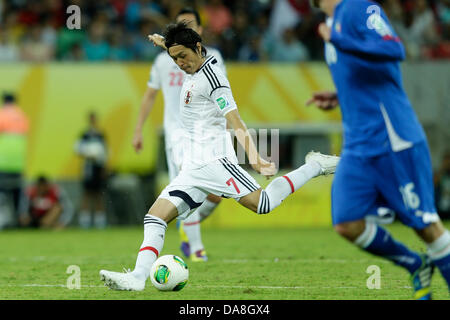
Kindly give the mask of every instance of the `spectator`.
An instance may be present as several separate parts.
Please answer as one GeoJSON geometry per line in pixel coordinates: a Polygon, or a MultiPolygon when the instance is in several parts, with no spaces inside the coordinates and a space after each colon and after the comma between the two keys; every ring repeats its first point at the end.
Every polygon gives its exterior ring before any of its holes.
{"type": "Polygon", "coordinates": [[[18,106],[14,95],[10,93],[6,93],[3,97],[4,104],[0,110],[0,193],[4,194],[12,203],[13,225],[18,225],[18,207],[22,189],[22,177],[26,162],[27,136],[29,127],[29,123],[26,115],[18,106]]]}
{"type": "Polygon", "coordinates": [[[115,31],[110,34],[109,41],[109,45],[110,49],[109,56],[109,60],[116,61],[125,61],[130,60],[132,56],[132,52],[125,45],[124,37],[122,29],[118,27],[113,30],[115,31]]]}
{"type": "Polygon", "coordinates": [[[205,24],[212,32],[216,34],[220,34],[227,29],[231,27],[233,20],[232,14],[228,8],[223,4],[222,0],[212,0],[207,2],[208,3],[205,8],[206,19],[205,24]]]}
{"type": "Polygon", "coordinates": [[[265,14],[258,15],[256,24],[257,28],[255,32],[261,35],[260,50],[260,54],[264,61],[268,61],[273,54],[274,44],[276,40],[269,27],[269,13],[265,14]]]}
{"type": "Polygon", "coordinates": [[[398,24],[396,30],[400,38],[403,40],[407,54],[410,59],[419,59],[423,58],[424,50],[427,46],[431,46],[437,44],[439,40],[437,34],[436,23],[434,15],[426,0],[417,0],[412,11],[404,11],[404,24],[398,24]]]}
{"type": "Polygon", "coordinates": [[[450,40],[450,0],[442,0],[437,3],[436,8],[437,14],[442,31],[443,38],[448,41],[450,40]]]}
{"type": "MultiPolygon", "coordinates": [[[[147,35],[155,32],[160,33],[164,26],[174,19],[177,12],[187,3],[197,7],[206,26],[202,35],[203,40],[221,51],[226,60],[265,60],[272,55],[275,43],[274,39],[280,39],[285,29],[295,29],[296,37],[307,50],[309,59],[323,59],[323,44],[316,35],[318,23],[323,21],[324,15],[310,9],[309,0],[250,0],[246,1],[230,0],[126,0],[100,0],[96,1],[76,0],[48,0],[34,1],[16,0],[0,2],[0,30],[7,36],[0,36],[0,61],[14,61],[17,57],[16,48],[24,47],[24,55],[17,58],[28,61],[71,60],[104,61],[108,60],[119,61],[135,60],[142,61],[152,61],[159,52],[158,48],[148,44],[147,35]],[[68,30],[66,26],[67,13],[64,11],[69,3],[81,7],[81,29],[68,30]],[[260,45],[259,53],[255,49],[258,41],[260,45]],[[84,52],[80,53],[80,43],[84,52]],[[40,33],[34,29],[41,29],[40,33]]],[[[394,28],[404,42],[409,59],[423,59],[450,58],[450,0],[374,0],[384,6],[394,28]]]]}
{"type": "Polygon", "coordinates": [[[4,30],[0,30],[0,62],[13,62],[19,60],[20,56],[18,47],[9,39],[9,33],[4,30]]]}
{"type": "Polygon", "coordinates": [[[22,45],[21,50],[21,55],[23,60],[33,62],[46,62],[52,60],[54,55],[54,47],[45,42],[42,31],[42,25],[36,25],[31,28],[26,36],[26,38],[22,45]]]}
{"type": "Polygon", "coordinates": [[[21,206],[20,224],[24,227],[45,228],[52,228],[59,229],[64,227],[70,220],[66,218],[64,222],[64,216],[68,216],[70,218],[72,214],[72,204],[59,187],[54,184],[50,183],[46,177],[41,176],[36,180],[35,184],[27,188],[21,206]]]}
{"type": "Polygon", "coordinates": [[[222,39],[223,37],[222,45],[222,49],[225,59],[236,60],[238,59],[239,50],[248,42],[249,32],[249,27],[248,16],[244,11],[240,11],[235,14],[234,19],[235,22],[231,28],[229,28],[222,32],[222,39]]]}
{"type": "Polygon", "coordinates": [[[450,151],[447,151],[444,155],[441,166],[439,170],[435,175],[435,188],[436,204],[439,216],[443,219],[450,219],[450,151]]]}
{"type": "Polygon", "coordinates": [[[309,54],[306,47],[296,38],[295,30],[290,28],[284,30],[281,39],[275,42],[271,59],[272,61],[281,62],[297,62],[304,61],[309,59],[309,54]]]}
{"type": "Polygon", "coordinates": [[[56,55],[58,59],[65,60],[70,59],[68,60],[73,60],[73,52],[74,48],[83,50],[83,59],[86,59],[83,48],[82,44],[84,43],[86,35],[85,34],[84,29],[79,30],[75,29],[74,30],[70,30],[64,27],[58,32],[56,44],[56,55]]]}
{"type": "Polygon", "coordinates": [[[258,62],[264,59],[262,55],[261,44],[261,37],[259,34],[255,34],[249,38],[251,39],[243,45],[239,51],[239,61],[246,62],[258,62]]]}
{"type": "Polygon", "coordinates": [[[57,37],[57,33],[55,28],[53,24],[54,23],[52,18],[48,16],[47,16],[44,21],[43,27],[42,30],[42,42],[49,46],[52,50],[53,51],[55,51],[56,47],[57,37]]]}
{"type": "Polygon", "coordinates": [[[88,129],[84,131],[76,145],[76,153],[82,157],[84,161],[82,182],[83,188],[83,194],[80,208],[79,221],[80,226],[84,228],[90,228],[92,223],[91,210],[94,207],[94,225],[98,228],[103,228],[106,226],[105,199],[104,195],[107,176],[106,172],[107,150],[106,141],[103,133],[99,130],[96,113],[91,112],[88,119],[89,123],[88,129]]]}
{"type": "Polygon", "coordinates": [[[405,14],[400,0],[386,0],[382,2],[382,4],[383,8],[390,21],[391,24],[396,33],[403,32],[404,32],[404,26],[405,14]]]}
{"type": "Polygon", "coordinates": [[[98,21],[93,23],[90,27],[88,38],[86,40],[83,44],[85,55],[88,61],[103,61],[108,59],[110,55],[110,48],[106,40],[106,30],[107,26],[100,21],[98,21]]]}
{"type": "Polygon", "coordinates": [[[146,61],[150,61],[154,60],[156,56],[160,53],[161,49],[158,47],[151,45],[148,40],[147,36],[154,33],[158,31],[157,26],[155,23],[149,20],[144,20],[140,22],[139,33],[132,38],[131,43],[131,48],[133,57],[138,60],[146,61]]]}
{"type": "Polygon", "coordinates": [[[285,0],[275,0],[273,8],[271,12],[270,21],[270,32],[276,37],[282,37],[284,30],[293,28],[300,22],[301,18],[300,12],[297,9],[293,4],[295,1],[285,0]]]}
{"type": "Polygon", "coordinates": [[[146,20],[159,17],[162,18],[162,10],[160,6],[154,1],[148,0],[139,0],[135,1],[130,1],[127,5],[125,9],[125,19],[126,25],[129,30],[134,30],[138,27],[141,20],[146,19],[146,20]]]}
{"type": "Polygon", "coordinates": [[[72,47],[70,48],[70,52],[67,53],[64,60],[74,61],[79,62],[84,60],[85,58],[85,54],[82,46],[78,43],[74,43],[72,47]]]}

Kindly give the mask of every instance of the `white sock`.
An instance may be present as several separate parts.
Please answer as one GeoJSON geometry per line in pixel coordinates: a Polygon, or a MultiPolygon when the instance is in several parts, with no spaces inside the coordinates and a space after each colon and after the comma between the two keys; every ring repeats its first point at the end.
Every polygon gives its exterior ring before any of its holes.
{"type": "Polygon", "coordinates": [[[91,225],[91,213],[87,210],[83,210],[79,212],[79,218],[78,216],[79,221],[79,225],[83,228],[89,228],[91,225]]]}
{"type": "Polygon", "coordinates": [[[102,229],[106,227],[107,221],[106,217],[106,213],[102,211],[96,211],[94,215],[94,226],[99,229],[102,229]]]}
{"type": "Polygon", "coordinates": [[[183,225],[183,229],[187,237],[189,242],[190,250],[191,254],[204,249],[201,237],[200,224],[200,216],[197,209],[183,221],[182,220],[183,225]]]}
{"type": "Polygon", "coordinates": [[[213,202],[207,199],[197,208],[198,209],[194,212],[198,212],[200,222],[201,222],[209,216],[214,210],[218,205],[220,203],[213,202]]]}
{"type": "Polygon", "coordinates": [[[428,249],[427,251],[429,255],[432,260],[438,260],[450,254],[450,233],[448,230],[444,230],[446,231],[437,239],[433,242],[427,245],[428,249]]]}
{"type": "Polygon", "coordinates": [[[261,193],[257,212],[264,214],[271,211],[280,205],[282,201],[292,193],[296,191],[307,182],[318,175],[319,175],[321,168],[317,162],[311,162],[303,165],[297,169],[283,176],[275,178],[261,193]]]}
{"type": "Polygon", "coordinates": [[[354,244],[363,249],[367,248],[373,241],[376,235],[377,231],[377,224],[371,221],[366,221],[364,231],[354,240],[354,244]]]}
{"type": "Polygon", "coordinates": [[[152,215],[146,214],[144,218],[144,239],[141,245],[137,258],[135,268],[132,273],[137,278],[146,280],[150,274],[150,270],[152,265],[159,255],[163,247],[165,234],[167,228],[167,224],[164,220],[152,215]]]}

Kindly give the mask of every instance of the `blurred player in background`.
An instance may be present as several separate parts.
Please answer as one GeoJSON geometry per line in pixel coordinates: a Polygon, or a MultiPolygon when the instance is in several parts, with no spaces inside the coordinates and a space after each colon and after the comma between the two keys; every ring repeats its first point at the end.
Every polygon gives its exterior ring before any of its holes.
{"type": "Polygon", "coordinates": [[[226,129],[228,123],[235,132],[239,144],[243,147],[254,170],[266,177],[272,177],[276,172],[275,164],[264,160],[259,154],[245,124],[241,119],[228,80],[219,67],[216,67],[217,59],[213,56],[207,56],[199,35],[183,23],[168,26],[164,38],[156,35],[150,36],[151,40],[158,44],[165,39],[163,44],[172,58],[187,74],[181,90],[180,103],[181,123],[186,134],[183,140],[183,162],[181,172],[162,192],[144,217],[144,238],[137,257],[135,268],[132,272],[122,273],[100,270],[101,280],[112,289],[140,291],[144,289],[152,265],[163,248],[164,239],[168,223],[177,217],[184,219],[204,202],[210,192],[220,197],[233,198],[243,206],[259,214],[266,214],[280,205],[282,201],[311,179],[319,175],[333,173],[340,158],[313,153],[308,154],[304,165],[282,177],[276,178],[263,190],[252,176],[241,168],[238,162],[230,134],[226,129]]]}
{"type": "MultiPolygon", "coordinates": [[[[12,202],[13,226],[19,226],[19,215],[18,208],[22,191],[23,179],[23,173],[26,163],[27,137],[29,126],[29,121],[25,113],[21,110],[17,104],[15,95],[11,93],[5,93],[3,96],[3,105],[0,109],[0,194],[6,201],[10,200],[12,202]]],[[[2,221],[9,218],[4,217],[0,217],[2,221]]],[[[6,213],[0,211],[0,215],[6,213]]]]}
{"type": "MultiPolygon", "coordinates": [[[[179,133],[181,129],[179,107],[179,102],[181,89],[185,76],[185,72],[179,68],[166,51],[162,51],[156,58],[151,70],[150,78],[147,89],[144,95],[136,127],[133,141],[133,145],[137,153],[143,148],[143,137],[142,132],[145,121],[153,108],[156,96],[160,89],[162,89],[164,100],[164,127],[166,156],[170,182],[178,175],[181,168],[182,154],[182,147],[179,137],[179,133]]],[[[199,208],[184,221],[179,220],[179,227],[181,242],[181,250],[186,257],[190,257],[191,261],[207,261],[207,257],[201,237],[200,223],[211,214],[220,202],[221,198],[211,194],[207,198],[199,208]]],[[[183,8],[177,15],[176,22],[185,21],[189,27],[201,35],[203,30],[201,24],[199,13],[191,8],[183,8]]],[[[214,48],[206,47],[208,55],[216,57],[217,65],[225,75],[226,73],[225,66],[220,52],[214,48]]]]}
{"type": "Polygon", "coordinates": [[[56,185],[52,183],[44,176],[39,176],[35,184],[27,188],[20,207],[21,218],[20,216],[21,225],[26,227],[28,226],[38,228],[52,228],[59,229],[64,227],[69,221],[72,214],[72,205],[69,199],[62,190],[56,185]],[[69,215],[69,219],[66,218],[65,215],[69,215]]]}
{"type": "Polygon", "coordinates": [[[79,215],[79,223],[82,228],[87,228],[91,227],[93,217],[93,223],[95,227],[101,229],[105,227],[107,223],[105,208],[105,191],[107,175],[106,169],[107,155],[107,147],[105,137],[98,127],[98,122],[96,112],[90,112],[88,116],[89,127],[82,134],[75,147],[77,154],[83,158],[83,175],[82,180],[83,192],[79,215]],[[92,218],[91,211],[94,207],[94,214],[92,218]]]}
{"type": "Polygon", "coordinates": [[[329,15],[327,21],[319,26],[319,33],[325,41],[325,54],[337,91],[316,93],[308,104],[314,103],[321,109],[327,110],[335,108],[339,103],[342,114],[344,131],[344,145],[341,159],[334,178],[332,190],[332,219],[335,230],[342,236],[369,253],[385,258],[410,271],[415,299],[431,300],[430,287],[434,266],[438,267],[450,288],[450,234],[441,223],[434,204],[432,169],[426,137],[403,88],[399,62],[405,58],[404,47],[394,32],[385,14],[380,7],[373,2],[365,0],[313,0],[313,4],[329,15]],[[374,214],[379,206],[386,206],[393,209],[404,224],[414,229],[428,247],[428,254],[418,254],[396,240],[382,227],[364,218],[369,215],[374,214]]]}

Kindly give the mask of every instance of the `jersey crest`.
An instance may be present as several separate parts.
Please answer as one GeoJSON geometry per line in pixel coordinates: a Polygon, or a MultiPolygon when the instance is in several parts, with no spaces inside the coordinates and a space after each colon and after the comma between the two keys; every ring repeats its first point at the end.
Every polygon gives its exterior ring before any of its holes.
{"type": "Polygon", "coordinates": [[[185,104],[189,104],[191,102],[192,98],[192,92],[188,90],[185,95],[184,100],[185,104]]]}

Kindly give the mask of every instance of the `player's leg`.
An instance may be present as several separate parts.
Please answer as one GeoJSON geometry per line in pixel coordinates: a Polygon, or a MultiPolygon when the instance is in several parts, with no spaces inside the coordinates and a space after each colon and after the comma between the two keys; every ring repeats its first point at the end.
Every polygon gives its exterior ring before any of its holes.
{"type": "Polygon", "coordinates": [[[409,149],[396,153],[391,154],[392,162],[391,167],[396,175],[399,182],[396,188],[384,190],[386,198],[391,197],[391,202],[397,201],[404,209],[399,211],[399,217],[403,223],[413,228],[424,241],[428,248],[427,252],[429,257],[438,268],[446,281],[450,289],[450,235],[448,230],[446,230],[440,221],[435,205],[432,165],[427,143],[423,142],[409,149]]]}
{"type": "Polygon", "coordinates": [[[107,224],[107,219],[105,207],[104,191],[100,186],[99,188],[94,191],[96,192],[93,192],[94,211],[94,218],[93,216],[94,225],[96,228],[101,229],[105,228],[107,224]]]}
{"type": "Polygon", "coordinates": [[[438,268],[446,281],[450,292],[450,232],[446,230],[441,221],[433,223],[427,227],[421,230],[416,230],[417,234],[422,238],[427,245],[428,249],[428,254],[433,262],[438,268]]]}
{"type": "Polygon", "coordinates": [[[239,202],[244,206],[255,212],[262,214],[268,213],[280,205],[283,200],[299,189],[306,183],[313,178],[323,174],[329,174],[334,172],[340,158],[335,156],[322,155],[318,153],[309,153],[306,158],[306,163],[297,169],[288,173],[283,176],[275,178],[264,190],[257,190],[241,198],[239,202]]]}
{"type": "Polygon", "coordinates": [[[209,194],[206,199],[200,207],[196,210],[199,214],[200,222],[204,221],[205,219],[209,217],[220,203],[222,200],[222,198],[213,194],[209,194]]]}
{"type": "MultiPolygon", "coordinates": [[[[422,276],[423,280],[431,279],[432,269],[428,258],[413,251],[394,239],[387,230],[373,222],[365,219],[367,215],[377,210],[378,206],[386,206],[386,202],[397,214],[405,209],[398,202],[386,197],[386,193],[391,195],[400,193],[396,181],[396,175],[392,170],[393,165],[390,160],[390,156],[386,155],[375,158],[361,158],[343,155],[335,175],[332,188],[332,212],[334,228],[340,235],[367,252],[386,259],[408,270],[412,279],[422,276]]],[[[430,299],[430,282],[416,283],[413,290],[419,295],[415,298],[430,299]]]]}
{"type": "Polygon", "coordinates": [[[404,245],[393,238],[387,230],[373,222],[360,219],[361,220],[342,222],[334,225],[335,231],[344,238],[351,242],[365,251],[372,254],[386,259],[406,269],[412,274],[419,269],[422,264],[422,257],[417,253],[411,250],[404,245]]]}
{"type": "Polygon", "coordinates": [[[191,182],[195,185],[196,181],[187,171],[178,175],[161,193],[144,218],[144,239],[141,245],[136,262],[135,269],[129,273],[121,273],[102,270],[100,272],[101,278],[110,288],[118,290],[143,290],[152,265],[157,258],[163,247],[167,224],[178,216],[184,220],[194,209],[198,208],[205,199],[208,194],[192,185],[191,182]]]}
{"type": "MultiPolygon", "coordinates": [[[[176,148],[176,144],[171,140],[171,136],[166,135],[165,147],[166,161],[168,170],[169,180],[171,182],[177,177],[180,171],[182,161],[181,156],[182,155],[181,148],[176,148]]],[[[183,220],[177,220],[176,226],[179,234],[180,240],[180,249],[185,257],[189,257],[191,252],[190,245],[189,237],[186,233],[183,224],[183,220]]],[[[195,217],[191,218],[194,219],[195,217]]]]}
{"type": "Polygon", "coordinates": [[[180,223],[180,233],[182,239],[181,251],[194,262],[208,261],[207,255],[202,240],[200,222],[211,214],[221,201],[221,197],[216,196],[212,194],[209,194],[205,201],[188,217],[180,223]],[[185,234],[187,239],[183,239],[183,233],[185,234]],[[188,244],[184,241],[183,240],[188,240],[188,244]]]}
{"type": "Polygon", "coordinates": [[[86,229],[91,227],[91,206],[93,201],[89,187],[88,182],[84,182],[83,185],[83,191],[78,219],[78,220],[80,227],[86,229]]]}
{"type": "Polygon", "coordinates": [[[40,226],[43,228],[54,228],[59,227],[61,226],[60,221],[59,223],[62,211],[62,207],[59,205],[55,205],[46,213],[44,217],[40,219],[40,226]]]}
{"type": "Polygon", "coordinates": [[[163,247],[165,234],[168,223],[174,219],[178,214],[176,206],[167,199],[158,198],[144,217],[144,238],[139,251],[135,267],[132,274],[138,278],[146,280],[148,278],[150,271],[150,267],[157,258],[163,247]]]}
{"type": "MultiPolygon", "coordinates": [[[[212,213],[220,202],[221,198],[214,195],[210,194],[204,202],[190,215],[184,220],[177,220],[177,226],[179,233],[181,242],[180,249],[185,256],[196,262],[203,261],[207,261],[207,257],[203,242],[202,242],[200,222],[212,213]]],[[[180,171],[182,161],[182,147],[178,144],[174,144],[173,142],[166,145],[166,154],[169,176],[170,181],[173,181],[180,171]]]]}
{"type": "Polygon", "coordinates": [[[144,238],[139,250],[134,270],[132,272],[122,273],[103,270],[100,271],[101,280],[112,289],[120,290],[142,291],[145,287],[145,283],[150,274],[150,270],[153,263],[157,258],[163,247],[167,224],[178,215],[177,207],[167,199],[158,198],[144,217],[144,238]]]}

